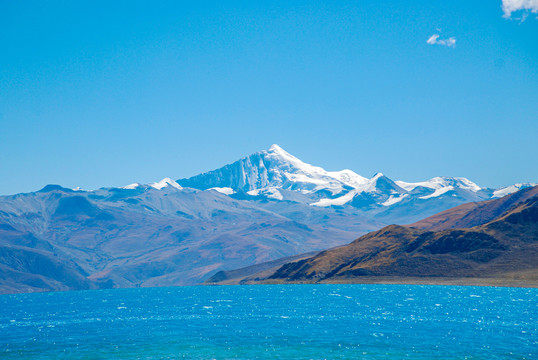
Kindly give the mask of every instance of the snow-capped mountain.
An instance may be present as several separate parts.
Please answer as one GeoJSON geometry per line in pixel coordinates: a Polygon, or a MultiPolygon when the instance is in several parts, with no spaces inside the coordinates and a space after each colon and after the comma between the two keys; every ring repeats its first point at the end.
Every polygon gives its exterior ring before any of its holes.
{"type": "Polygon", "coordinates": [[[532,184],[520,184],[496,190],[483,188],[463,177],[437,177],[421,182],[394,181],[379,172],[370,178],[364,177],[348,169],[340,171],[327,171],[319,167],[308,164],[288,153],[275,143],[267,150],[256,153],[218,169],[189,178],[176,181],[182,186],[203,189],[213,189],[236,198],[247,199],[288,200],[320,207],[341,206],[349,206],[365,211],[380,213],[386,211],[390,207],[413,207],[424,210],[426,203],[431,204],[432,210],[437,210],[445,204],[446,208],[465,202],[484,200],[509,194],[532,184]]]}
{"type": "Polygon", "coordinates": [[[463,177],[435,177],[425,181],[417,182],[395,181],[380,173],[368,178],[360,175],[351,170],[331,171],[306,163],[274,144],[267,150],[260,151],[221,168],[191,177],[174,181],[169,178],[150,184],[136,183],[122,187],[125,189],[151,189],[171,191],[186,191],[192,189],[217,192],[237,200],[248,201],[286,201],[321,208],[349,208],[361,214],[389,222],[402,223],[418,219],[466,202],[480,201],[500,197],[533,185],[532,183],[518,184],[498,189],[482,188],[473,182],[463,177]]]}
{"type": "Polygon", "coordinates": [[[175,181],[167,177],[158,182],[147,184],[134,183],[121,187],[121,189],[127,189],[146,188],[150,187],[159,190],[161,190],[165,188],[170,187],[180,190],[183,188],[175,181]]]}
{"type": "Polygon", "coordinates": [[[191,187],[200,189],[217,188],[230,188],[237,192],[264,191],[270,189],[278,189],[291,190],[305,194],[314,193],[321,190],[328,191],[332,194],[339,194],[345,191],[367,183],[368,179],[358,175],[349,169],[337,172],[329,172],[319,167],[305,163],[275,144],[266,151],[262,151],[241,159],[224,167],[186,179],[177,180],[183,187],[191,187]]]}
{"type": "Polygon", "coordinates": [[[515,192],[525,188],[532,187],[538,185],[537,183],[519,183],[505,187],[503,187],[496,189],[493,193],[492,198],[499,198],[515,192]]]}

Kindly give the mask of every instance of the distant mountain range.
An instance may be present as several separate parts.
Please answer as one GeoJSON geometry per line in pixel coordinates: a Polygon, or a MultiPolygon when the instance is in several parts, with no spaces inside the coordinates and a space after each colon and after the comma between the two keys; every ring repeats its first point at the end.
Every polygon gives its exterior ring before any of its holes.
{"type": "Polygon", "coordinates": [[[538,287],[538,186],[522,190],[500,199],[462,205],[407,226],[391,225],[363,236],[348,245],[321,252],[316,255],[298,256],[285,262],[274,263],[274,267],[262,266],[217,273],[206,283],[370,283],[442,283],[484,285],[510,285],[538,287]]]}
{"type": "Polygon", "coordinates": [[[372,178],[367,178],[348,170],[330,172],[318,167],[307,164],[285,151],[277,145],[273,145],[266,151],[261,151],[218,169],[186,179],[177,180],[178,185],[202,190],[213,189],[236,199],[290,201],[318,207],[350,207],[387,222],[400,223],[408,221],[414,217],[418,220],[424,217],[463,203],[498,198],[524,188],[536,185],[531,183],[523,183],[497,189],[482,188],[466,178],[456,177],[436,177],[426,181],[414,183],[392,180],[380,173],[375,174],[372,178]]]}
{"type": "Polygon", "coordinates": [[[119,287],[189,285],[199,283],[221,270],[238,268],[346,244],[357,236],[393,223],[403,224],[413,222],[460,204],[498,197],[533,184],[519,184],[500,189],[483,189],[466,179],[442,177],[419,183],[395,182],[379,173],[368,179],[348,170],[329,172],[301,161],[274,144],[269,150],[259,152],[216,170],[189,178],[175,181],[168,178],[153,184],[136,183],[119,188],[104,188],[92,191],[74,190],[50,184],[39,191],[0,197],[0,292],[21,292],[119,287]]]}

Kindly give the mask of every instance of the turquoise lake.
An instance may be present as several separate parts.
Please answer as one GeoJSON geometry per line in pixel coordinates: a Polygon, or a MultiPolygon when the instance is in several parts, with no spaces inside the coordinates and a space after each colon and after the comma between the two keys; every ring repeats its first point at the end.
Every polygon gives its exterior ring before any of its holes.
{"type": "Polygon", "coordinates": [[[270,285],[264,286],[235,286],[150,288],[5,295],[0,296],[0,359],[6,359],[235,359],[270,358],[293,359],[538,359],[538,289],[480,287],[381,285],[270,285]]]}

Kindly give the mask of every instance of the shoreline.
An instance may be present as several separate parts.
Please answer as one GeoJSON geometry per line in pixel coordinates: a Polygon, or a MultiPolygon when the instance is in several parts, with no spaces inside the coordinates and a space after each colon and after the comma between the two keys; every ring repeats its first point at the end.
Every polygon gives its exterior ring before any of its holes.
{"type": "Polygon", "coordinates": [[[444,278],[426,277],[405,277],[405,278],[394,276],[374,276],[370,277],[365,277],[349,279],[337,279],[317,281],[318,280],[304,281],[296,281],[265,279],[261,280],[247,279],[232,279],[218,283],[204,283],[203,286],[254,285],[297,285],[308,284],[312,285],[335,284],[376,285],[425,285],[448,286],[476,286],[499,287],[530,288],[538,288],[538,281],[533,279],[517,279],[495,278],[478,278],[448,277],[444,278]]]}

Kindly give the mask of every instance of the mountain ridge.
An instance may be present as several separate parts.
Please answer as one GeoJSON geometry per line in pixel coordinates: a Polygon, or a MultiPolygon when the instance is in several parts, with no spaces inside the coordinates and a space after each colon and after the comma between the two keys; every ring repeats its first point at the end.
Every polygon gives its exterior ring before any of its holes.
{"type": "Polygon", "coordinates": [[[322,207],[339,206],[349,206],[362,210],[384,213],[394,207],[441,198],[448,203],[447,208],[465,202],[486,200],[535,185],[531,183],[514,185],[497,189],[482,188],[466,178],[460,177],[435,177],[425,181],[413,183],[398,180],[394,181],[381,173],[377,173],[371,178],[366,178],[348,169],[332,172],[303,162],[287,152],[275,143],[267,150],[258,152],[217,169],[188,178],[178,179],[177,183],[185,187],[191,187],[203,190],[215,188],[233,197],[299,201],[309,205],[322,207]],[[454,202],[450,197],[457,198],[454,202]]]}

